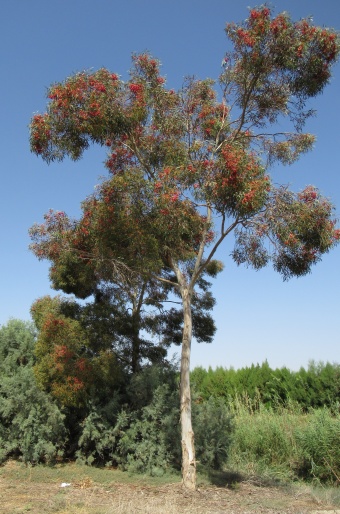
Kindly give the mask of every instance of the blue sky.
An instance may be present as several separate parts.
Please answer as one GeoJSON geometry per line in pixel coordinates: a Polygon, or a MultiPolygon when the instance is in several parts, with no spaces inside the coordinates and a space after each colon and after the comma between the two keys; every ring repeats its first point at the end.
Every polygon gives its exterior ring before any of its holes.
{"type": "MultiPolygon", "coordinates": [[[[75,72],[106,67],[126,78],[132,53],[148,50],[163,63],[162,74],[166,76],[169,87],[180,87],[183,77],[190,75],[217,78],[227,45],[224,28],[226,22],[247,18],[249,1],[219,0],[174,0],[170,2],[159,0],[58,0],[51,2],[44,0],[3,0],[0,33],[2,76],[0,83],[2,108],[1,117],[1,179],[2,196],[0,204],[1,239],[0,266],[0,325],[12,318],[29,319],[29,307],[35,299],[46,294],[56,294],[49,288],[48,263],[38,261],[29,251],[28,229],[33,223],[42,221],[43,215],[50,208],[66,211],[71,216],[78,216],[80,202],[91,193],[105,171],[102,165],[106,150],[93,148],[77,163],[66,161],[49,165],[29,152],[28,125],[34,112],[45,112],[45,89],[53,82],[60,81],[75,72]]],[[[192,365],[240,367],[267,360],[272,367],[287,366],[293,370],[306,365],[310,359],[340,362],[340,270],[340,246],[324,257],[309,276],[285,282],[269,268],[258,272],[237,266],[229,258],[230,246],[226,245],[218,257],[225,261],[225,270],[213,285],[217,303],[214,314],[218,329],[214,343],[210,345],[193,344],[192,365]]],[[[307,130],[317,135],[315,150],[290,167],[277,167],[273,171],[276,182],[290,183],[296,191],[308,184],[314,184],[337,205],[340,214],[340,179],[339,174],[340,64],[335,70],[330,86],[312,104],[318,111],[318,116],[309,122],[307,130]]],[[[340,3],[336,0],[276,0],[274,12],[289,11],[294,19],[312,15],[316,24],[327,26],[340,30],[340,3]]]]}

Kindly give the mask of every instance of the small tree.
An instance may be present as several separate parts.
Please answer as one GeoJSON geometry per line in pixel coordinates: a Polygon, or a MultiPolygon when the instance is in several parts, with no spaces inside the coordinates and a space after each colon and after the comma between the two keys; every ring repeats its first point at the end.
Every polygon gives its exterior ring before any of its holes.
{"type": "MultiPolygon", "coordinates": [[[[181,398],[182,462],[183,481],[186,487],[195,488],[196,466],[191,414],[189,372],[192,331],[192,306],[196,296],[196,287],[205,271],[215,276],[222,266],[214,259],[214,254],[228,235],[235,234],[234,260],[260,269],[272,260],[274,268],[286,278],[305,275],[318,260],[336,244],[340,236],[332,215],[332,204],[311,185],[298,193],[272,184],[267,170],[277,161],[288,165],[313,146],[314,136],[302,132],[303,124],[312,113],[305,108],[306,100],[322,92],[330,77],[330,71],[339,54],[339,39],[332,30],[314,27],[310,20],[292,21],[286,12],[273,17],[269,8],[261,7],[252,10],[244,24],[228,24],[225,30],[235,49],[225,56],[223,71],[219,79],[223,98],[217,99],[213,80],[188,79],[178,93],[166,88],[164,78],[159,75],[159,62],[146,54],[135,56],[129,82],[124,82],[116,75],[104,69],[94,73],[79,73],[50,88],[48,110],[44,115],[35,115],[31,124],[31,149],[46,161],[61,160],[66,155],[78,160],[91,142],[108,146],[109,154],[106,165],[112,176],[99,187],[99,198],[89,199],[88,224],[103,235],[102,256],[108,249],[115,266],[124,265],[140,276],[148,276],[173,288],[182,297],[183,321],[180,394],[181,398]],[[277,132],[277,121],[291,120],[294,132],[277,132]]],[[[92,233],[84,221],[83,234],[90,237],[92,233]]]]}

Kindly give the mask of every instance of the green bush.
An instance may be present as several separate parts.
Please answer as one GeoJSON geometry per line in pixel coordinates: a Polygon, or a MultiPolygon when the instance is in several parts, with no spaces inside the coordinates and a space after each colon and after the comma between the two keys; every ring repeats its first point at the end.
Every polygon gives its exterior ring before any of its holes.
{"type": "Polygon", "coordinates": [[[90,465],[117,465],[120,460],[117,454],[117,444],[119,440],[119,435],[122,429],[128,427],[128,420],[118,414],[121,407],[118,393],[104,406],[91,402],[88,406],[88,412],[86,416],[82,421],[79,428],[80,436],[77,442],[77,448],[76,455],[78,463],[90,465]]]}
{"type": "MultiPolygon", "coordinates": [[[[77,453],[78,461],[89,464],[98,464],[117,465],[130,472],[142,473],[158,476],[181,468],[181,459],[179,395],[175,370],[164,370],[157,366],[147,368],[132,378],[128,388],[128,404],[119,407],[119,401],[111,405],[111,409],[92,405],[91,410],[82,423],[77,453]],[[160,383],[166,379],[168,383],[160,383]],[[140,409],[136,408],[139,401],[140,409]]],[[[226,405],[222,400],[211,399],[202,403],[193,403],[193,420],[197,459],[205,468],[220,469],[225,465],[231,440],[232,426],[232,419],[226,405]]]]}
{"type": "MultiPolygon", "coordinates": [[[[0,328],[0,463],[9,458],[17,458],[29,463],[52,462],[64,455],[90,465],[116,465],[131,472],[159,475],[181,468],[180,420],[178,376],[177,369],[170,365],[146,366],[140,373],[124,377],[112,387],[93,391],[91,399],[81,408],[66,408],[61,411],[51,397],[37,387],[33,370],[34,362],[35,330],[31,324],[12,319],[7,325],[0,328]]],[[[193,393],[192,413],[197,460],[204,469],[222,470],[227,465],[239,471],[282,478],[316,480],[322,483],[338,483],[340,475],[340,422],[339,405],[333,402],[332,408],[310,409],[307,413],[303,404],[286,400],[285,407],[278,402],[272,407],[263,401],[260,391],[256,390],[251,397],[247,392],[229,397],[229,402],[224,398],[198,396],[197,392],[193,393]]],[[[312,372],[324,381],[333,368],[320,366],[312,372]]],[[[196,386],[201,387],[206,374],[200,368],[195,374],[196,386]]],[[[223,378],[222,370],[215,378],[223,378]]]]}
{"type": "Polygon", "coordinates": [[[133,375],[121,394],[117,393],[111,401],[105,404],[92,402],[89,406],[89,411],[80,425],[80,435],[76,454],[78,461],[88,464],[94,464],[117,465],[128,471],[156,475],[161,475],[173,468],[180,466],[179,401],[176,370],[171,367],[163,367],[157,365],[145,367],[140,373],[133,375]]]}
{"type": "Polygon", "coordinates": [[[207,401],[197,403],[193,402],[193,425],[195,437],[196,459],[205,467],[216,470],[221,470],[226,464],[233,433],[234,427],[233,419],[227,406],[224,400],[210,397],[207,401]]]}
{"type": "Polygon", "coordinates": [[[317,480],[321,483],[338,483],[340,474],[340,415],[335,406],[333,408],[313,409],[307,413],[303,413],[297,404],[291,403],[290,408],[268,409],[261,403],[257,403],[255,410],[253,404],[247,401],[242,404],[239,399],[230,406],[235,416],[235,431],[230,449],[228,466],[243,472],[270,476],[278,478],[293,479],[317,480]]]}
{"type": "Polygon", "coordinates": [[[118,452],[121,457],[122,468],[132,472],[143,473],[158,476],[170,471],[176,466],[176,462],[179,451],[179,412],[177,395],[171,391],[167,383],[158,387],[154,393],[153,399],[151,403],[143,408],[140,417],[134,420],[122,436],[118,444],[118,452]]]}
{"type": "Polygon", "coordinates": [[[306,413],[311,408],[317,408],[325,406],[330,407],[338,401],[340,393],[340,364],[334,364],[320,362],[316,363],[311,360],[307,369],[302,368],[298,371],[291,371],[284,367],[280,369],[271,369],[267,362],[236,370],[232,368],[226,369],[221,367],[205,369],[201,367],[196,368],[190,373],[194,391],[206,400],[211,396],[234,400],[236,397],[246,395],[252,400],[259,398],[261,402],[269,407],[278,408],[284,406],[290,401],[297,402],[306,413]]]}
{"type": "Polygon", "coordinates": [[[33,350],[35,341],[35,333],[32,326],[19,320],[12,320],[0,329],[0,462],[10,457],[17,458],[29,463],[50,462],[62,455],[65,442],[67,438],[64,422],[64,416],[53,401],[50,396],[38,389],[35,380],[32,367],[34,362],[33,350]]]}

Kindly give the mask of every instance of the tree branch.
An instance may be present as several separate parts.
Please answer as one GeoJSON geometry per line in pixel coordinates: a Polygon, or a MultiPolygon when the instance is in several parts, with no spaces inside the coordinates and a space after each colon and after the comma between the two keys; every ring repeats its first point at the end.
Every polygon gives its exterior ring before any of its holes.
{"type": "Polygon", "coordinates": [[[195,283],[197,279],[210,262],[218,248],[227,235],[242,221],[238,219],[233,223],[223,232],[218,240],[213,247],[209,255],[202,265],[199,267],[195,275],[195,278],[193,275],[192,280],[193,284],[195,283]]]}

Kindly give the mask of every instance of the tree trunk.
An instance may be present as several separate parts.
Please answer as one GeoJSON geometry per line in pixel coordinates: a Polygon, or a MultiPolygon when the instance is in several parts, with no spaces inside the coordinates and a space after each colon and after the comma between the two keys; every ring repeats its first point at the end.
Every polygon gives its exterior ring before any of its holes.
{"type": "Polygon", "coordinates": [[[194,433],[192,428],[191,409],[190,374],[190,356],[191,350],[192,328],[191,295],[187,289],[181,289],[182,297],[184,320],[181,359],[180,403],[181,415],[181,426],[182,448],[182,477],[184,486],[189,489],[194,490],[196,487],[196,466],[194,440],[194,433]]]}
{"type": "Polygon", "coordinates": [[[140,369],[140,339],[139,335],[140,327],[140,318],[139,313],[134,310],[132,314],[132,329],[131,336],[132,348],[132,352],[131,365],[132,373],[137,373],[140,369]]]}

